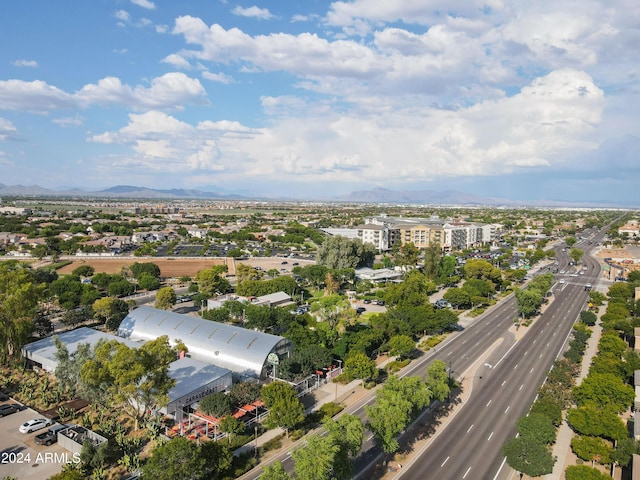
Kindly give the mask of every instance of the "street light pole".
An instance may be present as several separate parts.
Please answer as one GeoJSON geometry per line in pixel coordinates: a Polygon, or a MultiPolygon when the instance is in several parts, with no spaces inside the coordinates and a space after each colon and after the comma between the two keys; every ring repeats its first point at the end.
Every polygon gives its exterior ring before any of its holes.
{"type": "Polygon", "coordinates": [[[258,446],[257,437],[258,427],[257,423],[255,424],[254,425],[254,457],[257,458],[258,454],[258,446]]]}

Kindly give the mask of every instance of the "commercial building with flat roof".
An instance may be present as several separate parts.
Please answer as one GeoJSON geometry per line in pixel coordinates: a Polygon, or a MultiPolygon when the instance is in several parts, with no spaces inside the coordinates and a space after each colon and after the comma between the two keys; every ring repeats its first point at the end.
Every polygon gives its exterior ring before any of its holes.
{"type": "Polygon", "coordinates": [[[127,339],[146,341],[167,335],[171,344],[176,344],[179,339],[188,347],[188,356],[197,360],[224,368],[244,377],[265,378],[270,368],[268,360],[270,354],[276,354],[280,358],[288,356],[292,351],[293,347],[290,341],[286,338],[240,327],[203,319],[198,317],[161,310],[150,307],[140,307],[129,313],[121,323],[117,335],[127,339]]]}
{"type": "MultiPolygon", "coordinates": [[[[183,417],[183,410],[207,395],[211,393],[226,391],[232,386],[232,371],[187,357],[176,360],[169,365],[169,376],[176,380],[176,385],[168,392],[169,400],[167,406],[161,409],[161,413],[173,415],[179,420],[183,417]]],[[[144,342],[137,342],[86,327],[76,329],[56,335],[71,355],[78,349],[79,344],[86,343],[94,347],[101,341],[108,341],[115,340],[132,348],[140,348],[144,342]]],[[[41,368],[53,374],[59,362],[55,355],[57,350],[53,341],[53,337],[48,337],[23,346],[23,354],[30,364],[41,368]]]]}

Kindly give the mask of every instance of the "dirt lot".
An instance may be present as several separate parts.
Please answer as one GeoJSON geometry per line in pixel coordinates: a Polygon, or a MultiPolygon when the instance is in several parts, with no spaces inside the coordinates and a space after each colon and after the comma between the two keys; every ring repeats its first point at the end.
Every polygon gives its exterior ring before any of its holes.
{"type": "MultiPolygon", "coordinates": [[[[112,257],[110,258],[92,258],[74,259],[72,263],[58,270],[58,274],[68,274],[81,265],[89,265],[94,267],[96,273],[119,273],[123,267],[135,263],[153,263],[159,266],[163,277],[195,276],[198,271],[226,263],[224,258],[201,258],[185,259],[177,258],[173,259],[163,258],[133,258],[112,257]]],[[[273,268],[283,273],[289,272],[295,263],[306,265],[314,262],[310,260],[298,259],[294,260],[277,257],[258,257],[237,262],[262,267],[265,271],[273,268]]],[[[233,259],[228,259],[229,275],[235,274],[235,267],[233,259]]]]}
{"type": "Polygon", "coordinates": [[[627,250],[623,248],[607,249],[603,248],[596,253],[597,257],[602,258],[634,258],[633,254],[627,250]]]}
{"type": "Polygon", "coordinates": [[[116,257],[112,258],[90,258],[74,260],[71,264],[64,267],[58,270],[58,274],[67,274],[72,272],[76,268],[83,265],[88,265],[94,267],[96,273],[119,273],[123,267],[133,264],[134,262],[143,263],[153,263],[159,266],[163,277],[195,276],[198,271],[209,268],[215,265],[219,265],[224,264],[225,259],[221,258],[209,259],[178,259],[144,258],[127,258],[116,257]]]}

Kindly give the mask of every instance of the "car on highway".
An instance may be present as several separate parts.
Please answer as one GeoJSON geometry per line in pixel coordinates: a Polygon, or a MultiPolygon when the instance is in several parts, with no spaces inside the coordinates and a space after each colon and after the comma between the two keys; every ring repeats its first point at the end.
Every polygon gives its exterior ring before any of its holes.
{"type": "Polygon", "coordinates": [[[51,419],[41,418],[36,418],[23,423],[19,428],[20,433],[30,433],[41,429],[49,426],[53,424],[53,422],[51,419]]]}
{"type": "Polygon", "coordinates": [[[21,406],[17,404],[9,404],[5,405],[1,405],[0,408],[0,417],[4,417],[5,416],[16,412],[20,410],[21,406]]]}
{"type": "Polygon", "coordinates": [[[51,427],[46,431],[35,436],[35,444],[40,445],[44,445],[49,446],[58,441],[57,436],[58,432],[65,429],[70,425],[60,424],[51,427]]]}

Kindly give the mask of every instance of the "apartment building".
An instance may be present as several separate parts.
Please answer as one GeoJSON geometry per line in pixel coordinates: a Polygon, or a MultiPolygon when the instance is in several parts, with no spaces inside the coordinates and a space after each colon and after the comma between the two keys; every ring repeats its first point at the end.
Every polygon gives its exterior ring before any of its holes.
{"type": "Polygon", "coordinates": [[[436,216],[428,218],[415,218],[393,217],[384,215],[365,218],[365,224],[358,227],[358,236],[364,242],[373,244],[381,251],[390,250],[394,245],[412,243],[417,247],[423,249],[436,244],[446,251],[470,248],[492,242],[496,238],[497,226],[493,225],[449,220],[442,219],[436,216]]]}

